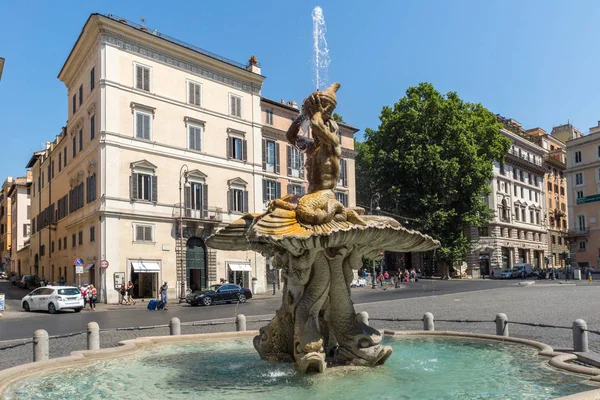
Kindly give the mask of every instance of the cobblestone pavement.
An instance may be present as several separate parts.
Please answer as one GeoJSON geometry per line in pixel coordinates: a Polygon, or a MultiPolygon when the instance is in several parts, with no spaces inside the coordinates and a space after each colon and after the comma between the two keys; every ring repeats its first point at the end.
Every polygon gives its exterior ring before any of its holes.
{"type": "MultiPolygon", "coordinates": [[[[450,330],[494,334],[495,330],[494,318],[497,313],[503,312],[508,315],[510,335],[540,341],[559,349],[572,347],[571,329],[554,329],[515,325],[509,321],[535,322],[570,327],[575,319],[582,318],[587,322],[590,329],[600,330],[600,315],[598,309],[600,302],[600,286],[594,285],[547,285],[516,286],[470,292],[392,300],[356,305],[356,311],[367,311],[371,318],[421,318],[425,312],[431,312],[437,319],[472,319],[489,320],[489,323],[449,323],[436,321],[435,330],[450,330]]],[[[108,347],[117,345],[119,341],[148,336],[168,335],[168,328],[162,328],[128,331],[107,331],[101,333],[101,347],[108,347]]],[[[0,370],[32,361],[33,348],[31,344],[0,351],[0,370]]],[[[50,340],[50,358],[68,355],[73,351],[85,349],[86,343],[85,335],[50,340]]],[[[182,334],[218,332],[235,330],[234,320],[230,318],[219,322],[229,322],[223,325],[195,326],[182,326],[182,334]]],[[[410,330],[422,329],[422,322],[389,322],[372,320],[371,325],[379,329],[410,330]]],[[[248,329],[257,329],[267,322],[251,322],[270,316],[248,317],[248,329]]],[[[590,334],[590,349],[600,350],[600,336],[590,334]]],[[[1,342],[0,347],[23,341],[1,342]]]]}

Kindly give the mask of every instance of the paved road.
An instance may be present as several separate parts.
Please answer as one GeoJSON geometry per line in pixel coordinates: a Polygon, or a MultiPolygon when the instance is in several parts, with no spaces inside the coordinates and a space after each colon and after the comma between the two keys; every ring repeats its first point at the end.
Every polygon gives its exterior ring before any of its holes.
{"type": "MultiPolygon", "coordinates": [[[[68,312],[52,315],[45,312],[26,312],[19,310],[20,300],[28,291],[12,287],[6,282],[0,282],[0,293],[6,293],[9,311],[0,322],[0,341],[30,338],[36,329],[46,329],[50,335],[58,335],[86,330],[87,324],[92,321],[98,322],[101,328],[117,328],[166,324],[172,316],[178,316],[182,322],[201,321],[228,318],[234,318],[239,312],[249,316],[273,315],[281,302],[280,294],[275,295],[258,296],[244,304],[226,304],[207,307],[194,307],[174,305],[164,312],[149,312],[141,307],[111,306],[95,312],[85,311],[78,313],[68,312]]],[[[475,281],[459,280],[445,281],[423,279],[416,283],[404,283],[398,290],[390,286],[387,290],[366,288],[353,289],[353,299],[356,304],[379,302],[410,298],[438,296],[447,294],[515,286],[517,281],[501,281],[479,280],[475,281]]]]}

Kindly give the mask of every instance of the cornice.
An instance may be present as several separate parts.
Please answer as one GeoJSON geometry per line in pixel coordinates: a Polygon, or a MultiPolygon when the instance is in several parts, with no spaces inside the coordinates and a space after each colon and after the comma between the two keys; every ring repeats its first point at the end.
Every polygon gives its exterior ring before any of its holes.
{"type": "Polygon", "coordinates": [[[209,80],[224,84],[251,94],[260,95],[260,88],[250,82],[241,80],[220,72],[216,72],[203,66],[191,63],[180,58],[167,53],[155,47],[148,45],[126,38],[119,34],[104,28],[101,30],[100,43],[112,45],[117,47],[124,51],[137,54],[142,56],[171,66],[191,73],[209,80]]]}

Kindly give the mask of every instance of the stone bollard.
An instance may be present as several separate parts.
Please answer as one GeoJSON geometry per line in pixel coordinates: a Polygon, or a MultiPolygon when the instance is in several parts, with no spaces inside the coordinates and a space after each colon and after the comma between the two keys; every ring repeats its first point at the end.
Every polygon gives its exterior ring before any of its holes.
{"type": "Polygon", "coordinates": [[[434,331],[434,317],[432,313],[428,312],[424,314],[423,319],[423,330],[426,331],[434,331]]]}
{"type": "Polygon", "coordinates": [[[235,320],[236,326],[236,331],[246,331],[246,319],[245,315],[241,314],[238,314],[236,317],[236,322],[235,320]]]}
{"type": "Polygon", "coordinates": [[[100,331],[98,323],[94,322],[90,322],[87,326],[87,350],[100,350],[100,331]]]}
{"type": "Polygon", "coordinates": [[[496,323],[496,335],[500,336],[509,337],[508,320],[506,314],[502,313],[497,314],[495,321],[496,323]]]}
{"type": "Polygon", "coordinates": [[[588,352],[589,350],[588,341],[588,337],[587,324],[583,319],[578,319],[573,322],[572,330],[573,340],[573,347],[575,352],[588,352]]]}
{"type": "Polygon", "coordinates": [[[170,331],[170,335],[177,335],[175,336],[181,335],[181,326],[180,319],[177,317],[172,317],[169,324],[170,331]]]}
{"type": "Polygon", "coordinates": [[[357,313],[355,317],[356,322],[360,324],[361,323],[362,323],[368,326],[369,324],[369,316],[367,312],[366,311],[362,311],[358,313],[357,313]]]}
{"type": "Polygon", "coordinates": [[[41,329],[34,332],[33,341],[33,362],[48,360],[49,358],[49,336],[46,330],[41,329]]]}

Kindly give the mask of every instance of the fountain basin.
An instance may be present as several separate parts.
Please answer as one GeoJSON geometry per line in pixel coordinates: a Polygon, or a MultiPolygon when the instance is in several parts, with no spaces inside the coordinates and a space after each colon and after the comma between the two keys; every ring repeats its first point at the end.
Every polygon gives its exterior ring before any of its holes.
{"type": "Polygon", "coordinates": [[[143,338],[124,342],[121,347],[89,352],[76,352],[72,356],[16,367],[0,372],[0,399],[70,398],[85,399],[105,398],[130,399],[133,392],[136,397],[169,399],[204,398],[263,399],[265,395],[289,399],[319,398],[362,399],[367,395],[373,398],[436,399],[462,399],[466,396],[482,399],[514,398],[543,399],[572,395],[583,398],[592,394],[589,377],[564,373],[547,365],[548,358],[541,357],[538,353],[563,357],[563,353],[554,353],[549,346],[527,340],[448,332],[386,332],[384,343],[394,348],[394,356],[383,366],[374,368],[354,367],[328,368],[324,374],[305,375],[297,373],[292,364],[264,361],[257,356],[249,338],[257,332],[227,333],[143,338]]]}

